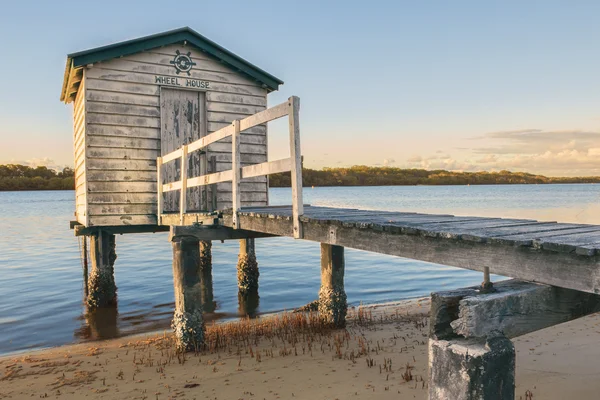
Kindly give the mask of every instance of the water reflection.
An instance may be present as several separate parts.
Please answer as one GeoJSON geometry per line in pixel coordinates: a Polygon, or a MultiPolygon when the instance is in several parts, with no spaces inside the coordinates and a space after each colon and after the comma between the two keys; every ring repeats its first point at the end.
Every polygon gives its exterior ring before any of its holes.
{"type": "Polygon", "coordinates": [[[238,291],[238,311],[240,316],[247,316],[251,318],[255,318],[258,314],[259,302],[259,298],[258,291],[253,291],[243,294],[238,291]]]}
{"type": "Polygon", "coordinates": [[[118,324],[118,317],[119,315],[117,307],[109,307],[107,308],[99,308],[93,311],[86,312],[83,317],[83,323],[81,327],[75,331],[75,337],[84,340],[95,340],[115,338],[120,336],[118,324]]]}
{"type": "Polygon", "coordinates": [[[201,271],[201,277],[200,281],[201,287],[201,295],[202,299],[203,309],[205,313],[212,313],[216,310],[217,304],[214,298],[213,289],[212,268],[203,268],[201,271]]]}
{"type": "MultiPolygon", "coordinates": [[[[174,308],[171,246],[166,233],[125,235],[117,237],[119,257],[115,265],[115,278],[119,288],[118,313],[110,318],[98,315],[88,316],[81,300],[83,295],[81,251],[80,243],[68,228],[75,206],[73,191],[39,192],[0,192],[0,305],[0,354],[25,349],[46,347],[72,342],[74,331],[77,341],[97,336],[112,335],[117,331],[120,336],[144,332],[169,330],[174,308]],[[26,247],[15,245],[16,236],[28,242],[26,247]],[[99,319],[110,321],[99,329],[99,319]]],[[[500,186],[392,187],[368,187],[306,188],[303,201],[312,205],[395,211],[410,211],[494,217],[526,218],[577,223],[600,224],[600,185],[504,185],[500,186]]],[[[346,290],[350,304],[379,302],[425,295],[435,291],[480,284],[482,273],[348,249],[346,260],[346,290]]],[[[319,244],[285,238],[270,238],[256,240],[256,251],[261,263],[260,312],[290,309],[312,302],[320,286],[319,244]]],[[[205,320],[235,318],[239,313],[257,315],[258,300],[238,299],[236,271],[239,248],[237,241],[213,242],[212,286],[207,284],[204,299],[207,306],[205,320]]],[[[289,187],[269,190],[269,201],[274,205],[290,204],[291,194],[289,187]]]]}

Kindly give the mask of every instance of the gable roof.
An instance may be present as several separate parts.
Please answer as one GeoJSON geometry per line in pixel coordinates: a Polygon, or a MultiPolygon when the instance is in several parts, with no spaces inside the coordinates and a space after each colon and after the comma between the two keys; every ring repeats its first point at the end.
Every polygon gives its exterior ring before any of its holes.
{"type": "Polygon", "coordinates": [[[70,54],[67,57],[64,79],[60,99],[67,103],[73,100],[82,79],[82,69],[86,65],[133,54],[167,45],[186,42],[206,53],[220,60],[235,70],[240,72],[259,82],[270,91],[275,91],[283,81],[268,73],[205,37],[188,27],[178,29],[104,46],[70,54]]]}

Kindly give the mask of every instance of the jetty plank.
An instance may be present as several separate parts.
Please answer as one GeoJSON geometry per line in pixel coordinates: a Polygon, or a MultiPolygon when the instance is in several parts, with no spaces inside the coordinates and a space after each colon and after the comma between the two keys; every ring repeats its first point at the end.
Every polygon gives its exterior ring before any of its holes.
{"type": "MultiPolygon", "coordinates": [[[[523,240],[525,235],[539,236],[560,233],[558,241],[552,236],[547,236],[554,244],[577,237],[566,233],[571,231],[575,234],[585,235],[596,230],[593,226],[580,224],[561,224],[553,222],[538,222],[533,220],[484,218],[386,212],[307,206],[303,220],[304,239],[401,257],[480,271],[489,266],[491,273],[592,293],[600,293],[600,280],[593,277],[600,276],[600,256],[595,252],[600,246],[600,226],[598,235],[588,236],[588,243],[583,241],[572,244],[581,251],[558,252],[535,244],[533,239],[523,240]]],[[[293,236],[290,207],[259,207],[242,209],[239,216],[241,229],[283,236],[293,236]]],[[[218,220],[220,225],[231,226],[231,215],[225,210],[218,220]]]]}

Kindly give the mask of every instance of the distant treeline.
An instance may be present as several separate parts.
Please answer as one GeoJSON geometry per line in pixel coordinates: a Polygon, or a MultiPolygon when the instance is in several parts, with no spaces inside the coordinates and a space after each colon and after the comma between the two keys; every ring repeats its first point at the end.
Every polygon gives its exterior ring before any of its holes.
{"type": "MultiPolygon", "coordinates": [[[[303,169],[303,186],[378,186],[401,185],[458,185],[507,184],[541,184],[564,183],[600,183],[600,177],[549,177],[519,172],[502,171],[496,172],[454,172],[443,170],[406,169],[387,167],[354,166],[349,168],[325,168],[321,170],[303,169]]],[[[270,187],[290,187],[291,173],[272,174],[269,179],[270,187]]]]}
{"type": "Polygon", "coordinates": [[[10,164],[6,165],[0,165],[0,191],[44,190],[71,190],[75,189],[74,170],[68,167],[59,172],[42,166],[34,168],[25,165],[10,164]]]}
{"type": "MultiPolygon", "coordinates": [[[[564,183],[600,183],[600,177],[549,177],[519,172],[502,171],[496,172],[454,172],[442,170],[405,169],[388,167],[353,166],[349,168],[325,168],[321,170],[303,169],[303,186],[379,186],[402,185],[470,185],[493,184],[541,184],[564,183]]],[[[34,168],[22,165],[9,164],[0,166],[0,191],[37,190],[74,190],[74,170],[68,167],[59,172],[45,167],[38,167],[34,168]]],[[[290,173],[281,173],[270,176],[270,187],[290,187],[290,173]]]]}

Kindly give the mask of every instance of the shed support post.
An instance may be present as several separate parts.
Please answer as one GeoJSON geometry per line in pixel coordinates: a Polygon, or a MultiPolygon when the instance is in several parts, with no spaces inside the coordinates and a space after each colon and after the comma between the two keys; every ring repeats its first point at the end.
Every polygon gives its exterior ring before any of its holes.
{"type": "Polygon", "coordinates": [[[212,267],[212,241],[200,241],[199,244],[200,260],[199,258],[200,266],[202,299],[202,301],[204,312],[214,312],[215,308],[213,290],[212,267]]]}
{"type": "Polygon", "coordinates": [[[336,327],[344,327],[347,310],[347,299],[344,287],[344,271],[345,267],[344,252],[344,247],[340,246],[321,243],[321,288],[319,294],[319,301],[318,308],[320,316],[336,327]]]}
{"type": "Polygon", "coordinates": [[[175,334],[178,351],[195,351],[200,349],[204,342],[205,327],[203,318],[200,264],[200,245],[198,239],[181,236],[172,238],[173,254],[173,272],[175,299],[175,311],[172,324],[175,334]]]}
{"type": "Polygon", "coordinates": [[[239,241],[240,247],[237,265],[237,277],[239,293],[240,296],[247,296],[251,294],[256,294],[258,291],[259,270],[255,251],[255,240],[253,237],[248,239],[242,239],[239,241]]]}
{"type": "Polygon", "coordinates": [[[115,235],[101,230],[90,237],[90,244],[91,262],[92,266],[88,281],[86,304],[90,310],[103,307],[115,306],[117,299],[117,289],[114,276],[114,264],[117,257],[115,249],[115,235]]]}

